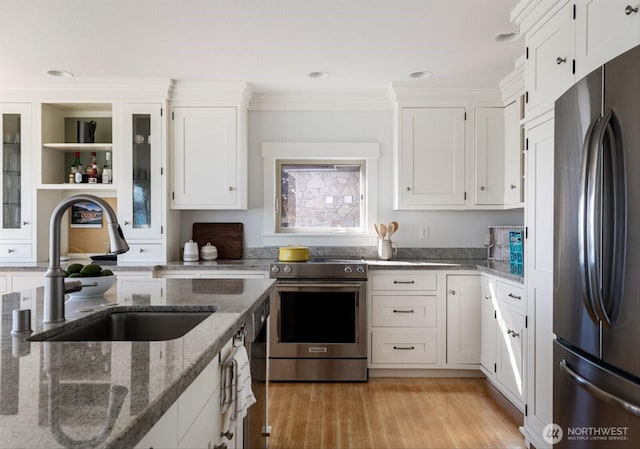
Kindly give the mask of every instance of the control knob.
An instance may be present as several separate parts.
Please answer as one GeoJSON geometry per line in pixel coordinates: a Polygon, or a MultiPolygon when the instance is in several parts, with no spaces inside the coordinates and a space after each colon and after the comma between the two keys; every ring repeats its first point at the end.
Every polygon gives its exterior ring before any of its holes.
{"type": "Polygon", "coordinates": [[[271,268],[271,272],[275,274],[279,273],[280,271],[280,267],[276,265],[275,265],[271,268]]]}
{"type": "Polygon", "coordinates": [[[351,266],[345,266],[344,271],[346,273],[352,273],[353,270],[352,270],[351,266]]]}
{"type": "Polygon", "coordinates": [[[359,273],[364,273],[365,271],[365,270],[364,266],[357,266],[356,271],[359,273]]]}
{"type": "Polygon", "coordinates": [[[285,265],[283,269],[284,272],[287,273],[287,274],[292,272],[292,267],[288,265],[285,265]]]}

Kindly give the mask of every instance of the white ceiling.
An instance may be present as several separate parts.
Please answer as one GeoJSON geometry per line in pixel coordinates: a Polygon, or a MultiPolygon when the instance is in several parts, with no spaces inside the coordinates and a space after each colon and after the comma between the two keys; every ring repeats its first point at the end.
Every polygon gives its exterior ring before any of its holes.
{"type": "Polygon", "coordinates": [[[406,82],[429,87],[485,88],[497,86],[499,80],[512,70],[514,60],[524,52],[523,40],[499,44],[492,39],[495,34],[517,29],[508,19],[516,0],[0,0],[0,81],[52,82],[43,72],[48,69],[65,69],[75,74],[74,80],[93,78],[165,78],[199,80],[231,80],[248,81],[255,92],[366,91],[386,89],[390,82],[406,82]],[[431,70],[435,75],[427,80],[412,80],[407,74],[420,70],[431,70]],[[333,75],[327,79],[309,79],[306,74],[313,71],[328,71],[333,75]]]}

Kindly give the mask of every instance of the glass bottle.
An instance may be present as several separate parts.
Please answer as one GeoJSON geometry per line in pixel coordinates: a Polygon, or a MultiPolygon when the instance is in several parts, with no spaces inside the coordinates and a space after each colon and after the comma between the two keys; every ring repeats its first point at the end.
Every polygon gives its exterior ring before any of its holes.
{"type": "Polygon", "coordinates": [[[103,167],[102,174],[102,183],[108,184],[112,183],[112,172],[110,162],[110,152],[106,152],[105,157],[106,158],[105,163],[103,167]]]}
{"type": "Polygon", "coordinates": [[[87,168],[87,173],[88,183],[94,184],[97,183],[98,173],[98,168],[96,160],[96,152],[91,152],[91,159],[89,164],[87,168]]]}

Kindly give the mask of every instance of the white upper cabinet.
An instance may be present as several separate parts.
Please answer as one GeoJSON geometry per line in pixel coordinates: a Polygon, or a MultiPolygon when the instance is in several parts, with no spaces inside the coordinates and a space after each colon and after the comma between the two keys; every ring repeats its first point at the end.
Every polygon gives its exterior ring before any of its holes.
{"type": "Polygon", "coordinates": [[[576,55],[576,80],[580,79],[611,58],[624,52],[640,43],[640,20],[639,5],[637,1],[621,0],[576,0],[576,39],[575,43],[576,55]]]}
{"type": "Polygon", "coordinates": [[[239,134],[238,107],[217,107],[181,106],[173,108],[173,182],[172,205],[173,209],[246,209],[246,144],[242,144],[239,134]]]}
{"type": "Polygon", "coordinates": [[[526,36],[526,64],[525,74],[526,96],[526,108],[527,114],[534,114],[537,108],[545,110],[553,107],[553,102],[574,83],[573,62],[573,2],[566,2],[559,10],[545,20],[533,31],[526,36]]]}
{"type": "Polygon", "coordinates": [[[521,206],[523,202],[523,168],[522,133],[520,123],[520,118],[521,104],[519,99],[504,107],[504,126],[505,130],[504,137],[504,204],[521,206]]]}
{"type": "Polygon", "coordinates": [[[502,205],[504,201],[505,155],[505,117],[503,108],[495,107],[477,107],[476,111],[475,124],[475,185],[474,199],[476,205],[502,205]]]}
{"type": "Polygon", "coordinates": [[[399,136],[397,162],[398,162],[397,209],[420,209],[426,206],[464,206],[465,202],[465,107],[405,107],[400,110],[399,136]]]}

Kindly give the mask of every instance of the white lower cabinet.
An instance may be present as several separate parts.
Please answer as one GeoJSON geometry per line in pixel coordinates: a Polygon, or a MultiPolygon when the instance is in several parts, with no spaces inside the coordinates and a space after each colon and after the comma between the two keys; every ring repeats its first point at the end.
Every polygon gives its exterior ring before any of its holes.
{"type": "Polygon", "coordinates": [[[512,397],[516,399],[516,405],[521,405],[524,401],[524,378],[523,365],[525,326],[525,316],[514,309],[505,305],[499,305],[498,316],[498,326],[496,360],[496,379],[506,390],[509,394],[508,397],[512,397]]]}
{"type": "Polygon", "coordinates": [[[525,407],[524,366],[526,347],[526,307],[524,286],[483,274],[480,293],[481,307],[479,312],[481,324],[481,335],[480,339],[481,353],[480,357],[481,369],[491,383],[508,399],[518,408],[524,412],[525,407]]]}
{"type": "Polygon", "coordinates": [[[441,304],[441,296],[438,289],[438,275],[432,272],[412,270],[380,270],[372,274],[369,279],[369,337],[370,341],[369,368],[436,368],[442,360],[439,355],[442,330],[441,320],[439,316],[441,304]]]}
{"type": "Polygon", "coordinates": [[[377,270],[369,276],[368,310],[369,340],[369,361],[370,375],[375,376],[375,369],[433,369],[478,370],[481,355],[480,340],[481,335],[480,312],[481,307],[480,292],[480,276],[477,272],[414,270],[377,270]]]}
{"type": "Polygon", "coordinates": [[[446,304],[447,340],[446,361],[447,365],[476,365],[480,363],[481,355],[481,322],[479,318],[481,310],[480,276],[476,274],[470,275],[447,275],[446,279],[447,285],[446,304]]]}
{"type": "Polygon", "coordinates": [[[200,448],[211,449],[220,445],[224,442],[229,449],[236,447],[242,439],[235,434],[231,440],[221,435],[222,418],[220,412],[220,361],[225,361],[232,349],[232,341],[229,341],[212,361],[199,375],[136,446],[138,448],[200,448]]]}

